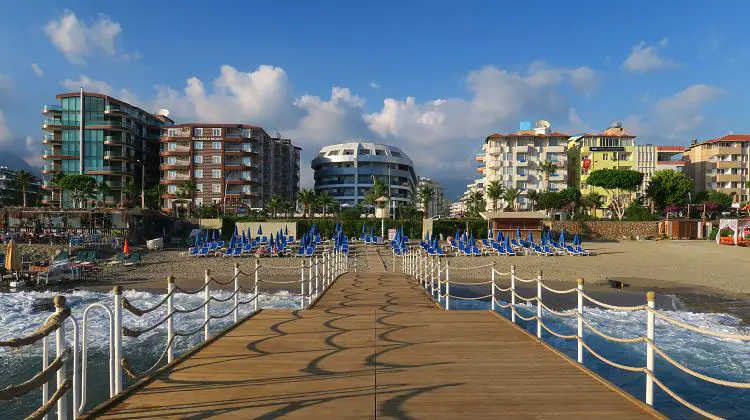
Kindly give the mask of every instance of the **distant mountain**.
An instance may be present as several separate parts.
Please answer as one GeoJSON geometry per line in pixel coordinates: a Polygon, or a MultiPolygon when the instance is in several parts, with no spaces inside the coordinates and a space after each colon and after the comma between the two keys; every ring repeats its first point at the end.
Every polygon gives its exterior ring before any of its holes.
{"type": "Polygon", "coordinates": [[[28,171],[37,176],[41,176],[41,168],[37,167],[32,167],[27,163],[22,158],[15,154],[10,152],[4,151],[0,151],[0,166],[5,166],[11,169],[18,170],[24,170],[28,171]]]}

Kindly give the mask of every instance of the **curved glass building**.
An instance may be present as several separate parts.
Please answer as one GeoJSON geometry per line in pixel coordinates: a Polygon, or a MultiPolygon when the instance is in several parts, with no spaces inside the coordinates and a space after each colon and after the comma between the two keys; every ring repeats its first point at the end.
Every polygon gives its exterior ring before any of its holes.
{"type": "Polygon", "coordinates": [[[315,190],[320,193],[324,192],[344,205],[357,205],[364,199],[364,195],[370,188],[375,178],[379,179],[386,185],[390,185],[390,195],[397,206],[407,202],[411,202],[415,194],[417,181],[412,160],[402,151],[398,148],[393,146],[366,142],[351,142],[326,146],[321,149],[317,156],[312,161],[311,166],[314,172],[315,190]]]}

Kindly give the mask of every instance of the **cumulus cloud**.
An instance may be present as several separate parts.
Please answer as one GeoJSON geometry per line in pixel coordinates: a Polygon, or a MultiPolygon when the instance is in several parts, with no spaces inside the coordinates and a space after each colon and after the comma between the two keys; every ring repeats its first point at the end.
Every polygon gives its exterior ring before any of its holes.
{"type": "Polygon", "coordinates": [[[67,10],[59,18],[50,20],[44,28],[44,32],[55,47],[71,62],[75,64],[86,64],[86,58],[98,53],[127,60],[139,59],[139,53],[126,53],[119,50],[117,44],[117,40],[122,31],[122,26],[104,15],[100,15],[93,21],[89,23],[79,19],[74,12],[67,10]]]}
{"type": "Polygon", "coordinates": [[[38,77],[42,77],[44,74],[43,70],[42,69],[38,64],[32,62],[31,67],[33,71],[38,77]]]}
{"type": "Polygon", "coordinates": [[[370,82],[370,87],[376,89],[378,89],[382,86],[378,83],[373,81],[374,82],[370,82]]]}
{"type": "Polygon", "coordinates": [[[669,97],[663,98],[656,102],[655,107],[655,117],[666,127],[671,127],[669,135],[676,138],[687,133],[700,125],[703,121],[702,109],[705,104],[721,97],[725,90],[718,87],[706,84],[694,84],[679,92],[669,97]]]}
{"type": "Polygon", "coordinates": [[[6,118],[4,112],[0,109],[0,151],[8,151],[19,155],[30,165],[34,167],[40,166],[42,162],[41,153],[41,146],[39,142],[35,141],[33,137],[28,136],[24,139],[18,138],[12,131],[9,126],[6,118]]]}
{"type": "Polygon", "coordinates": [[[633,47],[630,54],[623,64],[623,67],[627,70],[634,73],[644,73],[652,71],[673,68],[678,66],[677,62],[671,59],[660,56],[660,50],[666,47],[668,43],[668,38],[662,38],[657,46],[652,45],[648,45],[643,41],[633,47]]]}

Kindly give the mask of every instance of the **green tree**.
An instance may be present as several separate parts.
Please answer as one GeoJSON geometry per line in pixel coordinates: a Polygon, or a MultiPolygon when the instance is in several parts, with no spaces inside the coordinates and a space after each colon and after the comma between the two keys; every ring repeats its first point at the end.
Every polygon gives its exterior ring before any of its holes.
{"type": "Polygon", "coordinates": [[[565,199],[559,192],[555,191],[547,190],[539,193],[537,201],[539,208],[546,210],[550,216],[554,217],[554,216],[560,208],[562,208],[565,203],[565,199]]]}
{"type": "Polygon", "coordinates": [[[663,210],[668,204],[683,205],[686,203],[687,195],[690,191],[694,182],[681,172],[670,170],[661,170],[654,173],[645,190],[646,196],[652,200],[656,208],[663,210]]]}
{"type": "Polygon", "coordinates": [[[643,173],[634,170],[618,169],[599,169],[591,172],[588,177],[587,181],[589,185],[601,188],[606,191],[610,199],[612,209],[620,220],[622,220],[627,205],[630,200],[631,193],[639,188],[643,179],[643,173]]]}
{"type": "Polygon", "coordinates": [[[167,193],[167,186],[160,183],[155,185],[149,190],[149,194],[154,198],[151,201],[155,203],[158,210],[162,207],[162,196],[167,193]]]}
{"type": "Polygon", "coordinates": [[[587,196],[583,198],[583,202],[586,207],[590,210],[591,215],[595,214],[597,209],[603,207],[604,203],[604,196],[596,191],[591,191],[587,196]]]}
{"type": "Polygon", "coordinates": [[[73,175],[66,175],[60,182],[62,189],[70,191],[73,199],[74,208],[79,202],[82,209],[89,198],[96,198],[97,182],[93,177],[82,174],[77,174],[73,175]]]}
{"type": "Polygon", "coordinates": [[[535,211],[536,206],[538,202],[539,197],[539,193],[535,190],[527,190],[526,195],[531,205],[531,211],[535,211]]]}
{"type": "Polygon", "coordinates": [[[485,211],[486,207],[486,202],[483,197],[483,193],[479,191],[475,191],[468,196],[465,200],[466,212],[467,217],[474,218],[478,218],[481,212],[485,211]]]}
{"type": "Polygon", "coordinates": [[[104,179],[97,184],[96,189],[97,193],[99,194],[101,199],[103,203],[106,203],[106,199],[108,195],[110,195],[111,190],[108,184],[104,179]]]}
{"type": "Polygon", "coordinates": [[[417,194],[421,203],[423,207],[424,217],[430,217],[429,210],[429,204],[433,199],[435,194],[434,190],[430,185],[424,184],[419,187],[417,194]]]}
{"type": "Polygon", "coordinates": [[[493,202],[493,211],[497,211],[498,206],[497,205],[498,200],[505,194],[505,190],[503,186],[497,181],[491,181],[487,186],[486,193],[487,197],[493,202]]]}
{"type": "Polygon", "coordinates": [[[570,210],[571,216],[580,205],[582,198],[581,191],[575,188],[569,187],[564,189],[559,192],[563,202],[563,206],[570,210]]]}
{"type": "Polygon", "coordinates": [[[337,201],[332,198],[327,192],[323,192],[317,195],[317,200],[322,209],[323,213],[323,217],[327,217],[330,210],[332,213],[337,203],[337,201]]]}
{"type": "Polygon", "coordinates": [[[316,200],[316,192],[312,189],[303,189],[298,192],[297,197],[298,201],[303,207],[303,218],[307,218],[308,214],[309,214],[312,207],[316,200]]]}
{"type": "MultiPolygon", "coordinates": [[[[63,204],[63,193],[64,189],[61,184],[66,175],[62,172],[58,172],[52,175],[51,181],[52,185],[59,189],[58,195],[59,203],[59,207],[62,208],[63,204]]],[[[52,198],[54,201],[54,189],[52,192],[52,198]]]]}
{"type": "Polygon", "coordinates": [[[377,178],[374,178],[373,183],[371,187],[365,194],[363,199],[363,203],[374,208],[377,199],[381,197],[389,197],[388,190],[385,184],[377,178]]]}
{"type": "Polygon", "coordinates": [[[512,187],[506,189],[503,195],[503,199],[507,202],[506,210],[515,211],[517,207],[516,203],[517,199],[524,194],[517,188],[512,187]]]}
{"type": "Polygon", "coordinates": [[[556,173],[559,167],[553,162],[549,161],[545,161],[539,164],[539,171],[541,171],[544,177],[545,182],[545,186],[549,191],[549,181],[550,177],[556,173]]]}
{"type": "Polygon", "coordinates": [[[265,209],[268,214],[273,218],[275,218],[282,208],[283,204],[283,200],[278,196],[274,196],[269,200],[265,203],[265,209]]]}
{"type": "Polygon", "coordinates": [[[16,188],[20,189],[22,194],[22,199],[23,207],[27,207],[28,202],[27,197],[28,187],[36,181],[36,177],[28,171],[22,170],[18,170],[16,174],[14,181],[16,188]]]}

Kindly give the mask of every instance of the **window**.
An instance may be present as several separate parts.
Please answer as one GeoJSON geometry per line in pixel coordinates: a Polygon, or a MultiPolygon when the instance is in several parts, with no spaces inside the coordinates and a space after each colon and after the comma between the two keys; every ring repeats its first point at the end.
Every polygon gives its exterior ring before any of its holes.
{"type": "Polygon", "coordinates": [[[346,149],[343,151],[343,155],[352,155],[354,154],[354,150],[350,149],[346,149]]]}
{"type": "Polygon", "coordinates": [[[203,170],[199,169],[196,169],[194,172],[194,177],[197,178],[202,178],[203,176],[203,170]]]}
{"type": "Polygon", "coordinates": [[[248,171],[243,171],[242,174],[242,178],[245,179],[250,179],[250,172],[248,171]]]}
{"type": "Polygon", "coordinates": [[[215,178],[221,178],[221,170],[212,170],[212,177],[215,178]]]}
{"type": "MultiPolygon", "coordinates": [[[[246,144],[242,144],[242,151],[245,152],[251,152],[252,150],[252,145],[248,143],[244,143],[246,144]]],[[[325,154],[323,153],[322,153],[318,156],[322,156],[325,154]]]]}
{"type": "Polygon", "coordinates": [[[221,156],[219,155],[215,156],[213,156],[212,159],[213,164],[221,164],[221,156]]]}
{"type": "Polygon", "coordinates": [[[174,180],[175,178],[176,180],[177,171],[173,170],[169,170],[171,171],[168,171],[168,179],[174,180]]]}
{"type": "Polygon", "coordinates": [[[215,193],[220,193],[221,191],[221,184],[212,184],[212,192],[215,193]]]}
{"type": "Polygon", "coordinates": [[[167,164],[170,165],[175,165],[176,163],[176,157],[172,156],[171,156],[167,158],[167,164]]]}
{"type": "Polygon", "coordinates": [[[243,185],[242,188],[242,192],[245,193],[250,193],[251,191],[251,186],[247,185],[243,185]]]}
{"type": "Polygon", "coordinates": [[[199,137],[203,136],[203,128],[195,128],[194,131],[194,135],[195,137],[199,137]]]}
{"type": "Polygon", "coordinates": [[[196,190],[197,192],[201,192],[201,193],[203,192],[203,188],[204,184],[200,183],[196,184],[196,190]]]}
{"type": "Polygon", "coordinates": [[[375,152],[376,152],[375,154],[379,156],[385,156],[386,154],[385,150],[380,149],[376,149],[375,152]]]}
{"type": "Polygon", "coordinates": [[[173,184],[170,185],[169,184],[167,190],[169,194],[175,194],[177,189],[177,186],[173,184]]]}
{"type": "Polygon", "coordinates": [[[177,143],[168,143],[168,149],[169,151],[173,151],[176,150],[177,143]]]}
{"type": "Polygon", "coordinates": [[[213,142],[212,143],[212,148],[215,150],[221,150],[222,148],[222,143],[217,141],[213,142]]]}
{"type": "Polygon", "coordinates": [[[603,153],[602,159],[604,160],[608,160],[608,156],[609,156],[606,152],[604,155],[603,153]]]}
{"type": "Polygon", "coordinates": [[[212,135],[212,137],[220,137],[221,135],[222,129],[220,128],[213,128],[211,129],[212,135]]]}
{"type": "Polygon", "coordinates": [[[193,142],[193,148],[197,150],[202,150],[203,148],[203,142],[201,141],[197,141],[193,142]]]}
{"type": "Polygon", "coordinates": [[[396,151],[392,151],[391,154],[394,157],[401,157],[401,153],[396,151]]]}
{"type": "Polygon", "coordinates": [[[195,200],[195,204],[200,207],[201,206],[203,205],[203,199],[202,197],[198,197],[193,200],[195,200]]]}
{"type": "Polygon", "coordinates": [[[198,164],[202,164],[203,162],[203,156],[197,155],[196,154],[193,158],[193,163],[198,164]]]}
{"type": "Polygon", "coordinates": [[[362,149],[360,152],[361,155],[369,155],[371,154],[371,150],[367,149],[362,149]]]}
{"type": "Polygon", "coordinates": [[[243,157],[242,160],[242,164],[245,166],[251,166],[252,162],[250,157],[243,157]]]}

